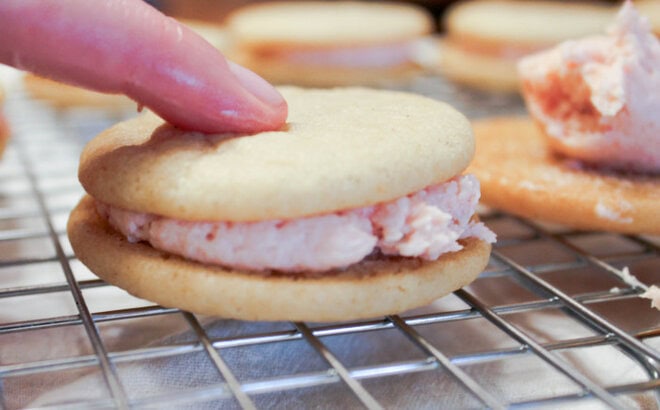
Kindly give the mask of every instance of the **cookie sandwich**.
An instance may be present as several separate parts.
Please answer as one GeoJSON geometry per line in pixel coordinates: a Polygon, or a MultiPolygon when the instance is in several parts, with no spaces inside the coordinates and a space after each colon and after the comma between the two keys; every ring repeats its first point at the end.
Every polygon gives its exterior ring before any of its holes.
{"type": "Polygon", "coordinates": [[[321,87],[355,85],[376,85],[405,82],[422,71],[422,61],[429,50],[427,37],[434,29],[433,19],[425,9],[407,3],[391,3],[348,1],[327,2],[319,1],[291,1],[257,4],[243,7],[230,14],[226,20],[227,27],[233,46],[229,56],[238,63],[247,67],[273,83],[321,87]]]}
{"type": "Polygon", "coordinates": [[[247,320],[295,320],[322,321],[345,320],[391,314],[422,306],[473,281],[487,264],[494,234],[474,216],[480,187],[475,177],[461,174],[473,156],[474,142],[470,125],[465,117],[444,103],[413,94],[355,88],[326,90],[281,88],[290,108],[287,124],[281,130],[250,135],[209,135],[178,130],[151,114],[121,123],[100,134],[83,149],[78,177],[88,194],[71,214],[67,229],[77,257],[101,278],[143,299],[200,313],[247,320]]]}
{"type": "Polygon", "coordinates": [[[446,34],[441,43],[440,72],[449,79],[479,89],[502,92],[518,92],[519,84],[516,66],[519,59],[530,54],[553,46],[565,40],[601,32],[611,20],[614,13],[611,8],[606,6],[573,2],[550,1],[473,0],[457,2],[443,15],[442,25],[446,34]]]}
{"type": "Polygon", "coordinates": [[[478,149],[471,169],[481,180],[483,187],[483,200],[488,204],[523,216],[563,223],[576,228],[635,233],[660,233],[660,216],[657,211],[660,200],[660,102],[660,44],[645,21],[627,1],[606,34],[563,43],[554,49],[522,59],[519,67],[523,83],[523,92],[531,118],[504,118],[485,120],[475,125],[478,149]]]}

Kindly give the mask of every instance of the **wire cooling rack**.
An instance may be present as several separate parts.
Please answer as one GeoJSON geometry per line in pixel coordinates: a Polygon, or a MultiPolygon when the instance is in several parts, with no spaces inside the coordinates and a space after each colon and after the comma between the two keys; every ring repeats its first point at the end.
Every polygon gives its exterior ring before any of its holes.
{"type": "MultiPolygon", "coordinates": [[[[577,232],[493,212],[481,216],[499,237],[487,269],[474,283],[426,307],[399,315],[346,323],[251,323],[200,316],[139,300],[95,278],[73,255],[65,233],[66,216],[83,194],[76,177],[78,155],[86,140],[125,115],[86,111],[53,111],[47,104],[27,99],[18,88],[10,92],[4,108],[13,129],[12,140],[0,164],[0,408],[8,408],[481,408],[566,408],[575,409],[626,408],[659,409],[660,315],[638,296],[647,285],[660,282],[658,238],[593,232],[577,232]],[[639,279],[639,283],[621,276],[624,266],[639,279]]],[[[472,116],[522,111],[520,100],[466,93],[429,76],[413,85],[413,90],[445,99],[472,116]]]]}

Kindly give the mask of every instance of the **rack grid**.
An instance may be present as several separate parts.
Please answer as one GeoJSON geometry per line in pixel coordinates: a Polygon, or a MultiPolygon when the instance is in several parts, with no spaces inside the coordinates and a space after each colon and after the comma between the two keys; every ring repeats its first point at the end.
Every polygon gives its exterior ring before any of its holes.
{"type": "MultiPolygon", "coordinates": [[[[658,237],[575,231],[486,210],[481,218],[500,236],[486,270],[474,283],[423,308],[393,316],[343,323],[251,323],[200,316],[139,300],[96,278],[75,258],[65,235],[66,217],[83,193],[76,178],[78,156],[85,142],[97,132],[129,114],[82,110],[57,112],[42,102],[30,100],[15,86],[4,106],[14,134],[0,165],[0,408],[364,408],[660,408],[660,314],[639,296],[649,284],[660,282],[658,237]],[[640,281],[635,283],[621,273],[627,267],[640,281]]],[[[523,110],[518,99],[474,95],[431,78],[420,79],[412,90],[449,101],[471,117],[523,110]]]]}

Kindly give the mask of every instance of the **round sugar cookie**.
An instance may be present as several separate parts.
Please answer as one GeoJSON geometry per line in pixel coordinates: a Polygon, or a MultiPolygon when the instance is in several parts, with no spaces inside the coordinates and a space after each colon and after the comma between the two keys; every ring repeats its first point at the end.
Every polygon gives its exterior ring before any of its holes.
{"type": "Polygon", "coordinates": [[[423,8],[403,3],[381,3],[350,1],[285,1],[261,3],[243,7],[230,14],[225,21],[231,36],[244,48],[271,46],[287,48],[349,47],[395,43],[410,40],[429,33],[433,30],[433,20],[423,8]]]}
{"type": "Polygon", "coordinates": [[[473,124],[477,147],[475,157],[467,172],[475,174],[481,183],[482,201],[489,206],[528,218],[556,222],[579,229],[611,231],[626,233],[660,234],[660,215],[657,210],[660,199],[660,178],[656,176],[620,174],[580,167],[578,162],[557,157],[549,150],[541,130],[529,118],[495,118],[482,120],[473,124]]]}
{"type": "Polygon", "coordinates": [[[23,80],[23,84],[27,93],[33,98],[38,100],[42,100],[55,107],[63,109],[74,108],[92,108],[112,110],[124,110],[136,107],[136,103],[128,97],[118,94],[109,94],[97,92],[59,82],[30,73],[26,73],[23,80]]]}
{"type": "Polygon", "coordinates": [[[447,104],[415,94],[362,88],[312,89],[285,87],[280,90],[290,106],[288,120],[282,130],[249,135],[211,135],[178,130],[152,115],[145,115],[110,128],[88,143],[81,156],[79,179],[88,193],[102,202],[126,209],[193,221],[221,220],[238,222],[296,218],[367,206],[401,197],[434,184],[443,182],[461,173],[468,166],[474,151],[474,141],[469,120],[447,104]]]}
{"type": "Polygon", "coordinates": [[[490,252],[490,244],[473,238],[464,240],[464,250],[443,255],[436,261],[429,262],[416,258],[384,257],[371,257],[342,271],[328,272],[315,276],[248,272],[197,263],[158,251],[144,243],[130,243],[97,215],[92,197],[86,196],[71,214],[68,224],[68,235],[78,258],[98,276],[138,297],[147,299],[165,306],[176,307],[198,313],[245,320],[258,320],[331,321],[367,318],[396,313],[427,304],[440,297],[469,283],[486,267],[490,252]]]}

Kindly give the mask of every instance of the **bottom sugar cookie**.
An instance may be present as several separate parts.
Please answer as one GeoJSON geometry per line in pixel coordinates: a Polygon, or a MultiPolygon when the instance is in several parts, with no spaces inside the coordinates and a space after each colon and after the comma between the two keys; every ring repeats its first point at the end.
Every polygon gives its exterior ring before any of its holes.
{"type": "Polygon", "coordinates": [[[660,199],[660,180],[657,175],[624,174],[584,167],[578,162],[554,155],[547,146],[543,135],[530,118],[494,118],[478,121],[473,124],[477,143],[476,153],[473,162],[467,171],[476,175],[481,182],[483,203],[519,216],[564,224],[578,229],[611,231],[626,233],[660,234],[660,215],[657,210],[660,199]]]}

